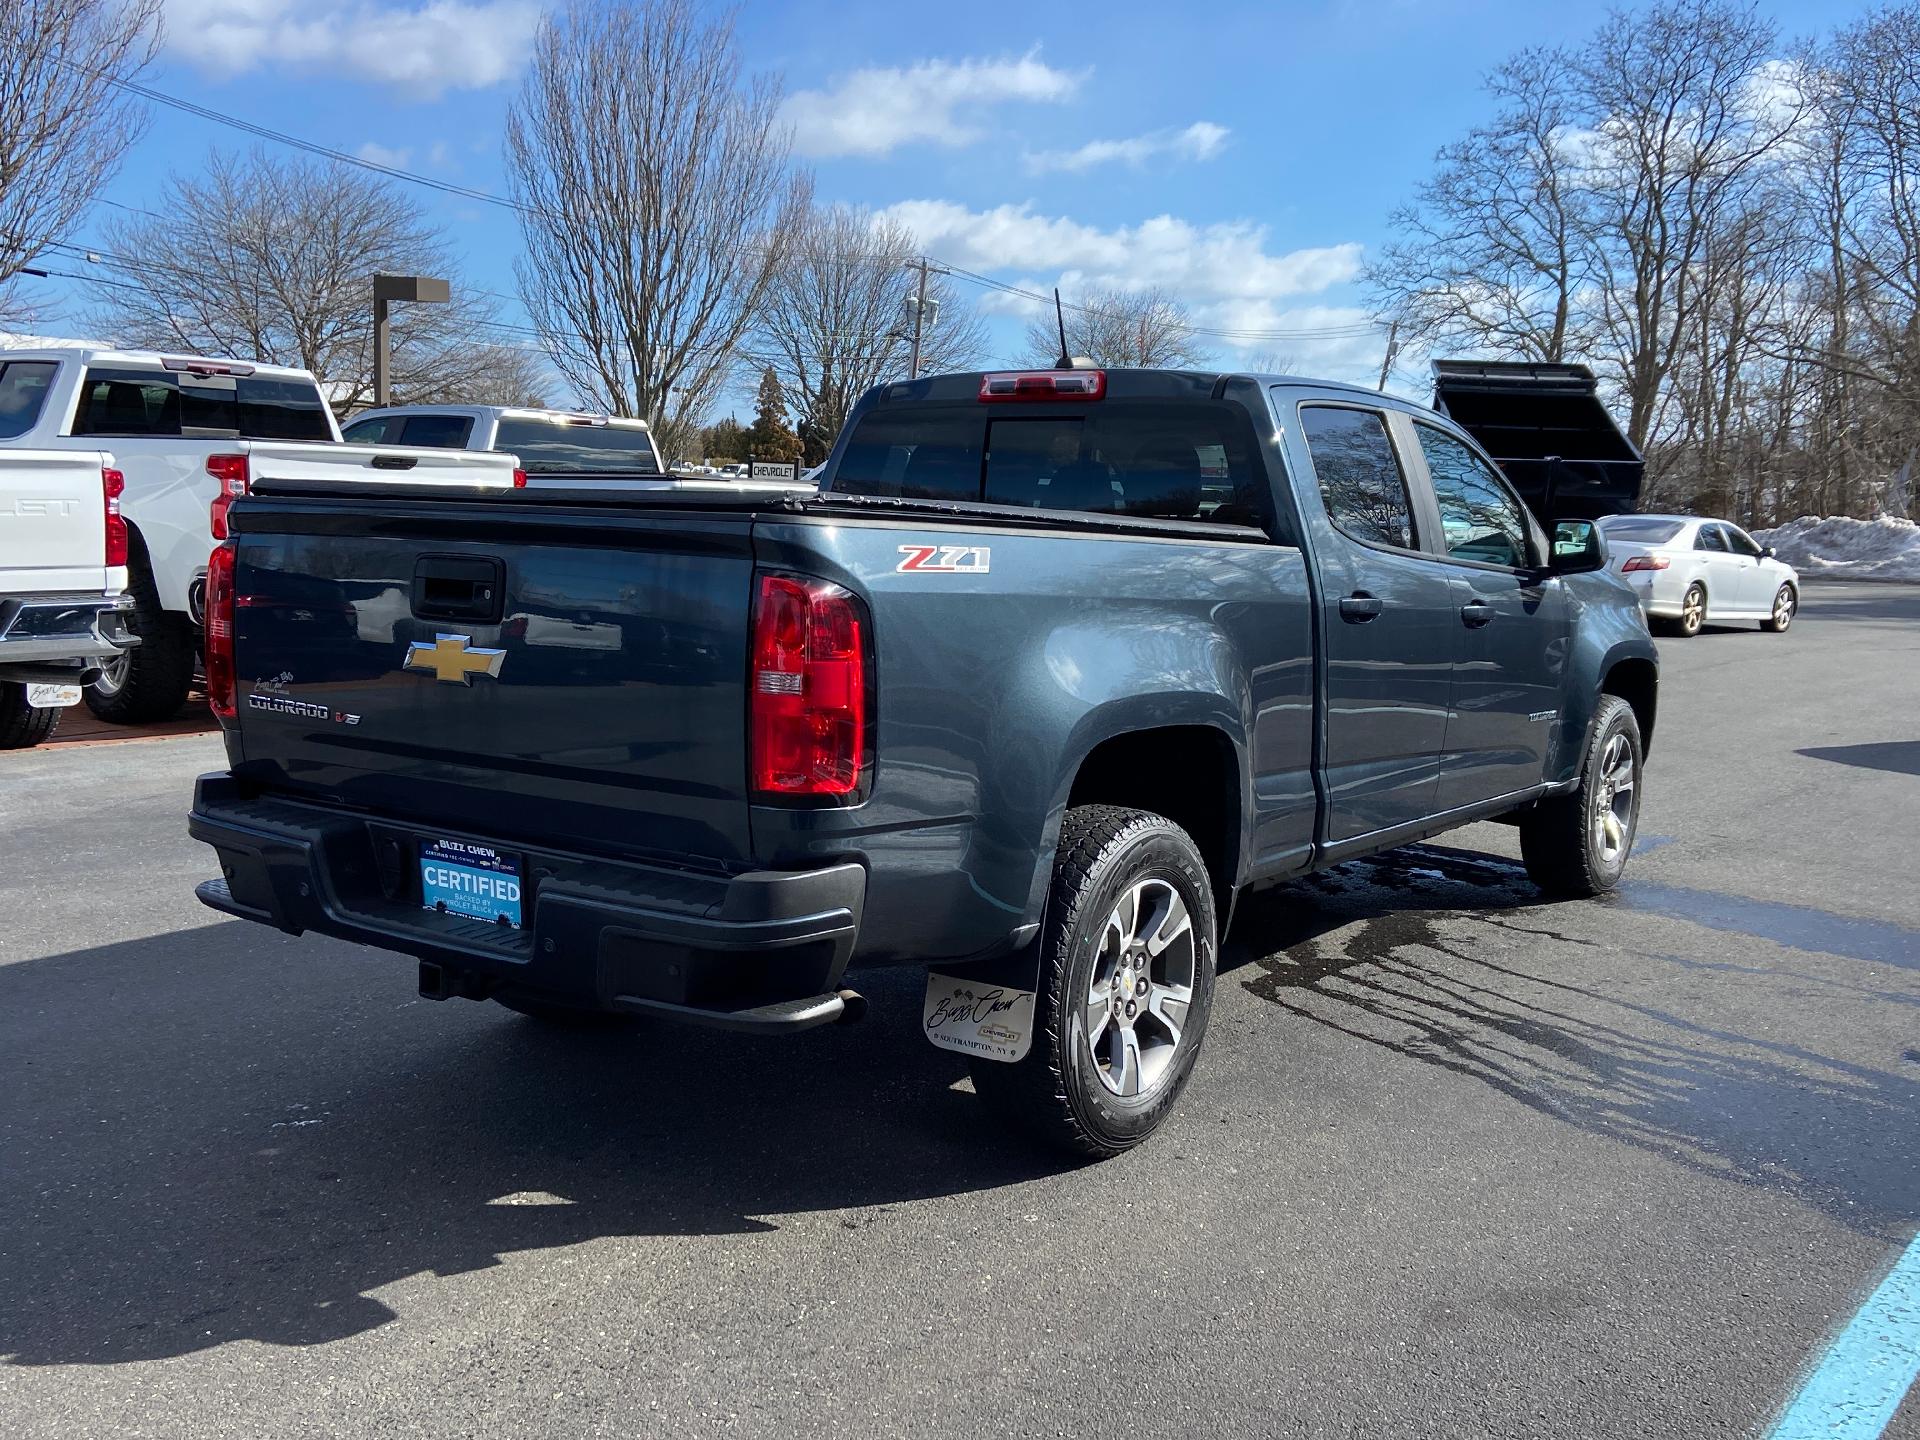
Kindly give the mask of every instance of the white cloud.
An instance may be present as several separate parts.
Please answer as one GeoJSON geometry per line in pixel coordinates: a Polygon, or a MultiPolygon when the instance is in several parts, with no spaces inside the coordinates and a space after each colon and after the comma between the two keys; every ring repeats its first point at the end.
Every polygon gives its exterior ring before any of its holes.
{"type": "Polygon", "coordinates": [[[1086,76],[1045,65],[1034,50],[1022,56],[983,60],[926,60],[908,67],[860,69],[839,77],[829,89],[797,92],[784,105],[783,118],[793,127],[795,150],[814,159],[849,155],[882,156],[908,143],[923,142],[950,147],[965,146],[983,137],[984,112],[1004,103],[1059,103],[1072,97],[1086,76]]]}
{"type": "Polygon", "coordinates": [[[373,164],[399,169],[406,168],[412,152],[405,148],[393,148],[369,141],[359,146],[354,153],[361,159],[373,164]]]}
{"type": "Polygon", "coordinates": [[[540,8],[527,0],[435,0],[421,5],[385,4],[370,0],[354,4],[305,6],[297,0],[223,0],[209,7],[204,0],[169,0],[166,39],[169,52],[205,71],[228,75],[281,66],[338,73],[391,86],[412,98],[432,100],[448,89],[483,89],[515,75],[528,55],[540,8]]]}
{"type": "Polygon", "coordinates": [[[1163,157],[1197,162],[1211,159],[1221,151],[1230,132],[1226,127],[1202,120],[1179,130],[1162,130],[1124,139],[1091,141],[1073,150],[1030,152],[1023,159],[1029,173],[1076,172],[1116,162],[1137,168],[1154,159],[1163,157]]]}
{"type": "MultiPolygon", "coordinates": [[[[1064,217],[1036,214],[1030,205],[1007,205],[980,212],[943,200],[911,200],[889,207],[878,216],[906,227],[926,253],[953,266],[995,276],[1023,290],[1044,295],[1057,284],[1070,301],[1079,291],[1157,289],[1185,306],[1195,326],[1207,332],[1200,339],[1233,365],[1274,362],[1295,371],[1370,382],[1378,370],[1384,338],[1365,309],[1329,294],[1359,278],[1362,255],[1358,242],[1271,253],[1265,227],[1246,220],[1199,224],[1164,214],[1134,225],[1103,229],[1064,217]]],[[[976,302],[985,314],[1029,319],[1051,308],[1005,292],[981,290],[976,302]]]]}
{"type": "Polygon", "coordinates": [[[1064,218],[1039,215],[1023,203],[976,212],[946,200],[909,200],[888,207],[878,214],[907,228],[927,252],[966,269],[993,271],[1032,268],[1039,260],[1058,267],[1063,288],[1161,289],[1191,305],[1213,300],[1268,301],[1288,296],[1314,294],[1357,278],[1361,262],[1361,245],[1352,243],[1269,254],[1266,228],[1246,220],[1197,225],[1167,214],[1108,230],[1064,218]]]}

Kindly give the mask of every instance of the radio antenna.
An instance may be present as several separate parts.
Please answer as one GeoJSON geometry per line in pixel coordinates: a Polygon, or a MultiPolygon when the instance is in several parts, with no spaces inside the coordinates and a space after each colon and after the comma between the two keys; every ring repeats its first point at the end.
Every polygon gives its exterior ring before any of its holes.
{"type": "Polygon", "coordinates": [[[1053,292],[1056,306],[1056,315],[1060,345],[1059,357],[1055,369],[1072,369],[1073,365],[1069,351],[1064,322],[1064,313],[1059,289],[1056,287],[1053,292]]]}

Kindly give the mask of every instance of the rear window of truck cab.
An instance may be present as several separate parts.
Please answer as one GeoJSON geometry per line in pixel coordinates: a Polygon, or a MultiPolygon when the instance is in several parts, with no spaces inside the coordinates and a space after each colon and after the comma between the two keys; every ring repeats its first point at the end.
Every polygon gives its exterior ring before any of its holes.
{"type": "Polygon", "coordinates": [[[209,433],[259,440],[330,441],[334,438],[323,399],[313,381],[255,375],[200,377],[159,368],[112,368],[89,366],[84,375],[71,433],[76,436],[165,437],[209,433]]]}
{"type": "Polygon", "coordinates": [[[23,435],[36,424],[51,386],[55,365],[52,361],[15,361],[0,365],[0,439],[12,439],[23,435]]]}
{"type": "Polygon", "coordinates": [[[522,469],[531,474],[605,473],[660,474],[660,464],[649,431],[631,427],[508,416],[499,420],[492,449],[517,455],[522,469]]]}
{"type": "Polygon", "coordinates": [[[1224,401],[1101,401],[1070,413],[1010,413],[1014,407],[911,405],[874,407],[856,425],[838,464],[832,488],[842,494],[978,502],[1024,508],[1264,526],[1270,517],[1268,482],[1251,425],[1243,409],[1224,401]]]}

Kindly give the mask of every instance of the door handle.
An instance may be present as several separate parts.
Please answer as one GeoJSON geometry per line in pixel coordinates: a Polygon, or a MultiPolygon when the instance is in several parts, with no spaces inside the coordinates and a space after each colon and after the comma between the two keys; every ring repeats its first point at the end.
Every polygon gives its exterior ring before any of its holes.
{"type": "Polygon", "coordinates": [[[1339,611],[1342,619],[1350,623],[1364,623],[1380,615],[1384,608],[1384,600],[1365,592],[1356,592],[1350,596],[1339,599],[1339,611]]]}
{"type": "Polygon", "coordinates": [[[1463,606],[1461,612],[1462,621],[1470,628],[1478,628],[1491,622],[1495,616],[1494,606],[1483,600],[1475,599],[1463,606]]]}

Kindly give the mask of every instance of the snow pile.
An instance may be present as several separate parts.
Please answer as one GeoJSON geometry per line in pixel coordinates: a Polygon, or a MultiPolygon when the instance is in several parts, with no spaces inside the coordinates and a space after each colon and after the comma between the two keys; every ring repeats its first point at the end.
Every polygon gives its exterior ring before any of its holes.
{"type": "Polygon", "coordinates": [[[1778,557],[1805,575],[1838,578],[1869,578],[1920,582],[1920,525],[1908,520],[1884,517],[1869,521],[1845,517],[1824,518],[1805,516],[1770,530],[1753,531],[1755,539],[1776,549],[1778,557]]]}

